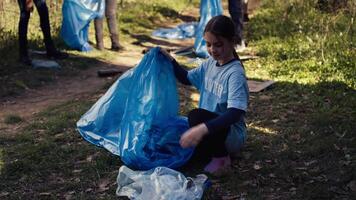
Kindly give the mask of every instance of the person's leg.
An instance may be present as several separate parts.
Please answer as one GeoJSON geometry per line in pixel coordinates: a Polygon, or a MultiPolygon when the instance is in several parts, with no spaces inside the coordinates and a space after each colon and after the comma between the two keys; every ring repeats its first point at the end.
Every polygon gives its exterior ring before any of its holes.
{"type": "Polygon", "coordinates": [[[102,50],[104,49],[103,34],[103,18],[98,18],[94,20],[95,34],[96,41],[96,45],[97,49],[102,50]]]}
{"type": "Polygon", "coordinates": [[[248,0],[244,0],[243,5],[243,22],[248,22],[249,21],[248,12],[248,0]]]}
{"type": "Polygon", "coordinates": [[[238,38],[238,44],[242,44],[241,43],[243,39],[243,0],[229,0],[228,3],[228,7],[230,15],[235,24],[236,28],[236,35],[238,38]]]}
{"type": "MultiPolygon", "coordinates": [[[[200,158],[203,161],[209,158],[210,162],[204,167],[204,171],[217,175],[222,172],[231,165],[231,161],[227,150],[225,146],[225,141],[230,128],[224,128],[226,129],[219,130],[215,133],[210,133],[204,137],[200,143],[197,146],[195,150],[194,157],[200,158]]],[[[188,118],[189,126],[191,127],[218,117],[218,115],[212,112],[202,109],[194,109],[189,113],[188,118]]]]}
{"type": "Polygon", "coordinates": [[[34,0],[34,2],[40,17],[40,26],[44,37],[44,41],[48,57],[59,59],[63,59],[69,56],[67,55],[69,54],[63,53],[61,52],[56,49],[53,41],[51,36],[51,32],[49,18],[48,8],[45,0],[34,0]]]}
{"type": "Polygon", "coordinates": [[[123,47],[121,46],[119,42],[119,38],[117,22],[117,0],[106,0],[106,8],[105,12],[106,16],[112,44],[111,49],[117,51],[122,50],[123,47]]]}
{"type": "MultiPolygon", "coordinates": [[[[221,157],[226,156],[229,154],[228,153],[225,146],[225,142],[227,135],[229,131],[229,127],[225,129],[221,130],[220,129],[218,133],[210,133],[203,138],[201,142],[197,145],[196,150],[197,154],[200,156],[209,158],[214,157],[221,157]]],[[[218,114],[202,109],[194,109],[189,113],[188,118],[189,126],[191,127],[218,117],[218,114]]]]}
{"type": "Polygon", "coordinates": [[[28,42],[27,38],[28,24],[30,16],[30,12],[26,11],[26,0],[18,0],[18,2],[20,9],[20,18],[18,27],[19,41],[19,58],[22,63],[27,64],[31,64],[31,61],[28,56],[28,42]]]}
{"type": "Polygon", "coordinates": [[[48,7],[47,9],[46,1],[44,0],[34,0],[38,13],[40,17],[40,26],[44,37],[44,41],[46,48],[47,52],[55,50],[55,49],[51,36],[49,18],[48,7]]]}

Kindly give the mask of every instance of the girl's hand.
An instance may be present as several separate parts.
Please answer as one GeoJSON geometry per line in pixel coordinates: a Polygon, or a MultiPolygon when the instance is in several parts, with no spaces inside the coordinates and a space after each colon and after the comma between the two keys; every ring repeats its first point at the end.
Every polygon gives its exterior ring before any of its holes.
{"type": "Polygon", "coordinates": [[[180,140],[180,144],[182,148],[187,148],[197,146],[202,139],[207,133],[208,135],[208,129],[204,123],[202,123],[189,129],[182,135],[180,140]]]}
{"type": "Polygon", "coordinates": [[[33,0],[26,0],[26,8],[25,8],[27,12],[32,12],[33,10],[33,0]]]}
{"type": "Polygon", "coordinates": [[[164,49],[160,47],[160,51],[168,58],[172,61],[175,59],[169,54],[171,53],[168,52],[164,49]]]}

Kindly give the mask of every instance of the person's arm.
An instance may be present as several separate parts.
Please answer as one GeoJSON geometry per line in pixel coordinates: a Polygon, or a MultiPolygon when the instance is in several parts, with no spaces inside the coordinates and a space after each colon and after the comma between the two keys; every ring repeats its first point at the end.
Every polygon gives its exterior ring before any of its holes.
{"type": "Polygon", "coordinates": [[[245,113],[245,111],[235,108],[228,108],[226,112],[216,118],[204,123],[202,123],[192,127],[185,132],[182,136],[180,140],[180,144],[183,148],[187,148],[197,146],[205,135],[208,134],[218,134],[220,130],[224,129],[230,126],[234,123],[238,122],[245,113]]]}
{"type": "Polygon", "coordinates": [[[33,11],[33,0],[26,0],[26,11],[31,12],[33,11]]]}
{"type": "Polygon", "coordinates": [[[213,134],[217,133],[221,130],[225,128],[229,127],[233,124],[239,121],[241,118],[245,113],[245,111],[235,108],[228,108],[226,112],[212,120],[205,122],[206,127],[207,125],[208,132],[213,134]]]}
{"type": "Polygon", "coordinates": [[[173,66],[174,72],[175,75],[178,80],[183,84],[187,85],[191,85],[191,84],[188,78],[188,71],[181,67],[179,64],[165,49],[161,48],[160,50],[171,62],[173,66]]]}
{"type": "Polygon", "coordinates": [[[172,62],[174,70],[174,73],[176,77],[182,84],[187,85],[191,85],[191,83],[188,78],[188,71],[184,69],[184,68],[180,66],[178,62],[174,59],[173,58],[172,62]]]}

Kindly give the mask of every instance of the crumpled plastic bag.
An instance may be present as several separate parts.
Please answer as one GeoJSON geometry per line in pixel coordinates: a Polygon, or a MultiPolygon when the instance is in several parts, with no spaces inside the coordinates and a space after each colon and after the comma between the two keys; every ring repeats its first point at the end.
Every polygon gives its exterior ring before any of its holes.
{"type": "Polygon", "coordinates": [[[64,0],[62,8],[62,12],[63,18],[62,22],[61,35],[65,43],[70,47],[77,50],[82,51],[89,51],[93,49],[88,42],[88,31],[90,22],[94,19],[103,17],[105,8],[105,0],[64,0]]]}
{"type": "Polygon", "coordinates": [[[204,191],[206,181],[208,179],[206,175],[202,174],[197,175],[195,178],[186,177],[181,173],[171,169],[164,167],[158,167],[154,169],[147,171],[134,171],[130,169],[125,166],[119,168],[119,173],[117,179],[118,187],[116,193],[119,196],[126,196],[133,200],[197,200],[201,199],[204,191]]]}
{"type": "Polygon", "coordinates": [[[156,30],[152,33],[153,36],[158,37],[170,39],[182,39],[191,38],[195,36],[196,26],[197,28],[198,23],[196,22],[191,22],[189,23],[185,23],[181,24],[174,28],[160,28],[156,30]]]}
{"type": "Polygon", "coordinates": [[[98,146],[103,147],[112,153],[120,156],[122,161],[131,168],[143,170],[147,170],[159,166],[164,166],[172,168],[180,167],[188,161],[193,152],[192,148],[182,149],[179,143],[180,136],[189,128],[187,118],[178,116],[178,110],[179,106],[176,82],[171,61],[157,47],[150,50],[136,67],[124,73],[108,90],[77,123],[78,132],[88,141],[98,146]]]}

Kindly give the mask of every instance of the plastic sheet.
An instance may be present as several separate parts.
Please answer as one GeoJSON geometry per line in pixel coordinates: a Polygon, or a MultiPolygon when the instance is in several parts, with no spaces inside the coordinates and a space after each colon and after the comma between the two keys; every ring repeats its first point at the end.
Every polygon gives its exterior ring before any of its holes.
{"type": "Polygon", "coordinates": [[[89,51],[93,49],[88,42],[88,30],[90,22],[94,19],[103,17],[104,12],[105,8],[105,0],[64,0],[62,8],[63,19],[62,24],[61,35],[66,44],[70,47],[77,50],[82,51],[89,51]]]}
{"type": "Polygon", "coordinates": [[[187,119],[178,116],[178,100],[176,82],[171,62],[157,47],[150,50],[136,67],[124,73],[110,88],[77,123],[78,130],[85,139],[94,144],[105,148],[114,154],[121,156],[122,161],[131,168],[145,170],[160,166],[175,168],[184,164],[191,156],[193,149],[183,149],[180,147],[179,140],[182,133],[188,129],[187,119]]]}
{"type": "Polygon", "coordinates": [[[197,28],[198,23],[194,22],[190,22],[192,23],[186,23],[178,25],[176,28],[162,28],[155,30],[152,34],[153,36],[158,37],[170,39],[180,39],[191,38],[195,36],[196,26],[197,28]]]}
{"type": "Polygon", "coordinates": [[[50,60],[34,59],[33,59],[31,63],[32,67],[35,69],[41,69],[39,68],[46,69],[54,69],[58,70],[62,68],[61,67],[56,61],[50,60]]]}
{"type": "Polygon", "coordinates": [[[119,196],[126,196],[133,200],[148,200],[146,199],[155,200],[197,200],[201,199],[204,190],[204,186],[207,180],[207,176],[203,174],[196,175],[196,178],[187,178],[182,174],[178,172],[168,168],[164,167],[158,167],[154,169],[147,171],[135,171],[131,170],[125,166],[121,166],[117,179],[118,187],[116,193],[119,196]]]}

